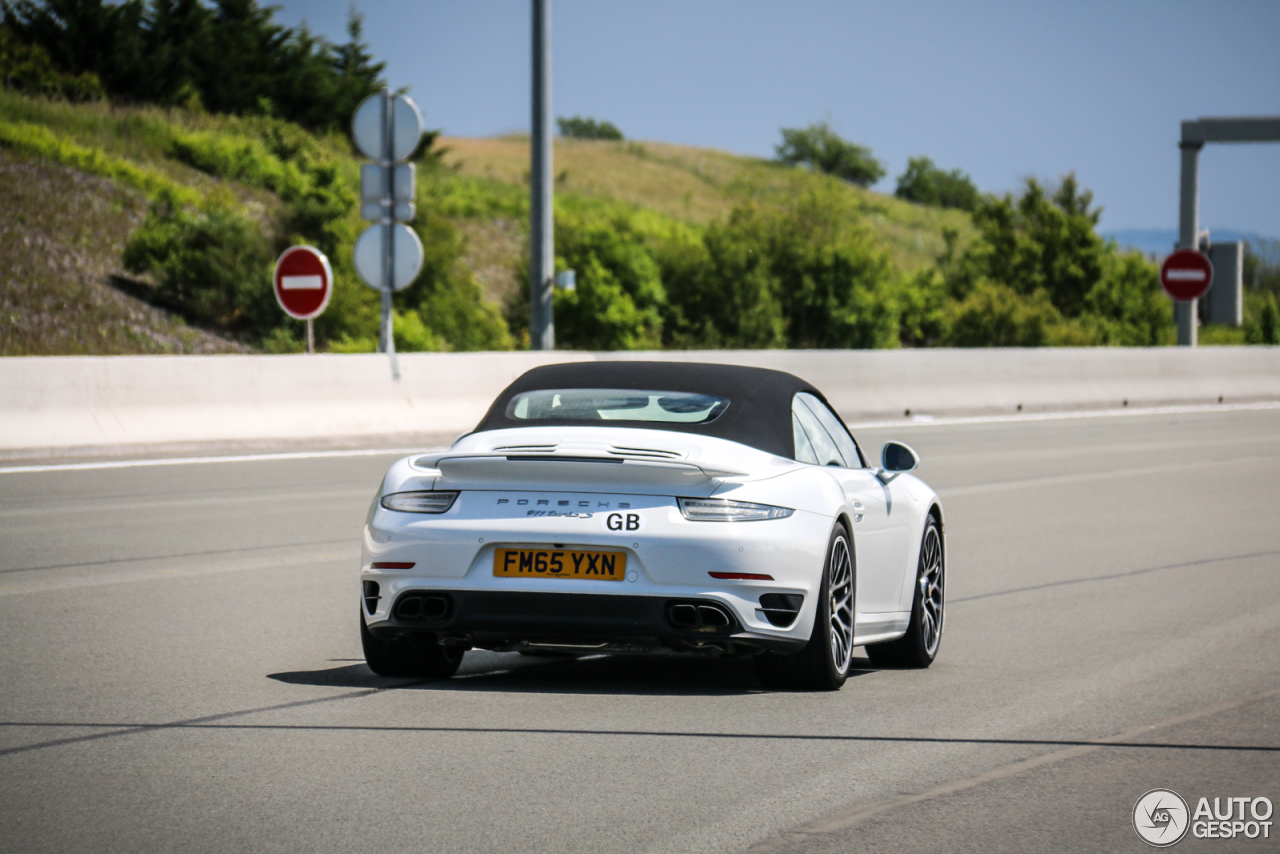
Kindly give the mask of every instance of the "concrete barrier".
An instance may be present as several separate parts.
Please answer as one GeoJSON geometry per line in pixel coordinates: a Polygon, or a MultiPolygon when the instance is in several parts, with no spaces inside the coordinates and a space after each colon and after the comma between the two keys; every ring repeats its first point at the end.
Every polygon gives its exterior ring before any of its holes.
{"type": "Polygon", "coordinates": [[[701,361],[753,365],[790,371],[814,383],[850,421],[902,417],[905,413],[943,415],[1172,404],[1280,400],[1280,347],[1214,347],[1139,349],[1114,348],[856,351],[723,351],[640,353],[504,353],[400,355],[401,381],[392,381],[387,359],[377,355],[61,357],[0,358],[0,456],[8,458],[127,454],[219,448],[335,447],[439,444],[474,426],[498,391],[527,369],[546,363],[603,359],[701,361]]]}

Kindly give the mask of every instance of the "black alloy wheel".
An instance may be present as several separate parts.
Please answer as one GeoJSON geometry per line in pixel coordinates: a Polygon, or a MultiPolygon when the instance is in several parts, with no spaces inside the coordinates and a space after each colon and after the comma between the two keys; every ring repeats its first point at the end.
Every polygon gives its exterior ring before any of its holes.
{"type": "Polygon", "coordinates": [[[926,521],[921,547],[910,621],[906,634],[897,640],[866,646],[865,650],[871,662],[876,666],[900,668],[928,668],[937,656],[944,626],[945,586],[945,551],[940,527],[935,516],[931,514],[926,521]]]}
{"type": "Polygon", "coordinates": [[[464,652],[460,647],[446,646],[439,643],[433,634],[385,640],[374,637],[367,627],[362,609],[360,620],[361,641],[366,663],[375,674],[388,677],[408,677],[446,679],[454,675],[460,666],[464,652]]]}
{"type": "Polygon", "coordinates": [[[856,594],[856,567],[851,539],[844,524],[837,523],[830,536],[817,603],[814,625],[808,644],[798,653],[784,654],[769,652],[756,656],[756,668],[760,679],[767,687],[809,690],[839,690],[846,681],[850,667],[854,640],[854,621],[856,594]]]}

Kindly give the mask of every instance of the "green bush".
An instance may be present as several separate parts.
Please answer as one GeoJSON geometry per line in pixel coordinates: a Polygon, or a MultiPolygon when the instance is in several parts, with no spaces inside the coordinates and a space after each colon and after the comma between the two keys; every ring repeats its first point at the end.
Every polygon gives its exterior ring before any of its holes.
{"type": "Polygon", "coordinates": [[[26,122],[13,122],[0,120],[0,144],[25,153],[50,159],[61,164],[89,173],[112,179],[132,188],[154,195],[162,192],[180,204],[195,204],[201,202],[202,196],[189,188],[178,185],[156,170],[108,155],[99,149],[80,146],[37,124],[26,122]]]}
{"type": "Polygon", "coordinates": [[[1169,303],[1160,291],[1155,267],[1136,253],[1122,254],[1095,232],[1101,211],[1092,207],[1092,194],[1081,188],[1070,174],[1052,191],[1029,178],[1020,197],[981,198],[973,218],[979,230],[979,237],[961,251],[952,236],[938,266],[949,298],[955,302],[947,308],[942,340],[960,346],[1003,346],[1017,341],[1020,346],[1096,344],[1146,346],[1169,343],[1174,334],[1169,303]]]}
{"type": "Polygon", "coordinates": [[[562,117],[556,118],[560,137],[593,140],[610,140],[619,141],[625,139],[618,127],[607,121],[598,121],[592,118],[575,117],[562,117]]]}
{"type": "Polygon", "coordinates": [[[828,187],[807,192],[785,209],[749,203],[735,209],[727,220],[708,227],[702,251],[687,248],[665,253],[665,266],[671,277],[668,288],[671,343],[678,346],[829,348],[897,347],[898,321],[894,296],[898,276],[886,254],[875,245],[851,200],[828,187]]]}
{"type": "Polygon", "coordinates": [[[575,269],[575,291],[557,290],[553,299],[557,347],[585,350],[659,349],[662,344],[662,312],[667,300],[658,265],[648,245],[646,237],[627,214],[617,211],[607,218],[585,210],[557,210],[555,237],[557,269],[575,269]]]}
{"type": "MultiPolygon", "coordinates": [[[[333,157],[309,134],[294,125],[264,116],[237,121],[234,132],[175,133],[170,147],[177,158],[202,171],[274,192],[286,204],[279,227],[289,241],[313,244],[331,258],[337,279],[348,278],[352,287],[336,289],[331,308],[317,320],[317,332],[336,349],[362,351],[377,343],[377,295],[357,282],[349,264],[353,244],[364,224],[354,219],[356,204],[351,178],[342,173],[333,157]]],[[[456,228],[429,204],[422,204],[412,225],[423,241],[425,254],[423,271],[411,286],[395,296],[405,328],[394,333],[403,350],[507,350],[514,344],[498,309],[485,301],[479,284],[459,263],[465,249],[456,228]]],[[[440,167],[423,156],[423,168],[428,173],[440,167]]]]}
{"type": "Polygon", "coordinates": [[[424,268],[413,284],[394,298],[407,314],[415,312],[430,335],[421,337],[422,349],[465,351],[511,350],[514,343],[499,308],[484,299],[483,289],[475,277],[461,262],[465,249],[463,240],[456,227],[447,219],[421,206],[412,225],[421,238],[424,248],[424,268]]]}
{"type": "Polygon", "coordinates": [[[942,341],[946,346],[963,347],[1036,347],[1048,345],[1083,345],[1093,343],[1089,334],[1064,319],[1043,289],[1025,297],[1006,285],[984,281],[977,283],[964,300],[951,303],[946,311],[942,341]]]}
{"type": "MultiPolygon", "coordinates": [[[[379,342],[379,335],[375,333],[360,336],[344,335],[329,342],[329,351],[336,353],[377,353],[379,342]]],[[[401,339],[397,338],[397,342],[401,339]]],[[[397,347],[401,346],[397,343],[397,347]]]]}
{"type": "Polygon", "coordinates": [[[869,187],[886,174],[883,164],[872,156],[870,149],[843,139],[830,128],[825,121],[802,128],[781,128],[782,142],[774,147],[777,160],[792,165],[806,165],[817,171],[840,178],[862,187],[869,187]]]}
{"type": "Polygon", "coordinates": [[[680,348],[778,348],[786,345],[786,323],[776,281],[772,274],[767,253],[760,250],[765,243],[760,213],[753,207],[739,207],[724,221],[711,224],[701,241],[670,241],[661,246],[658,257],[668,297],[665,327],[666,345],[680,348]]]}
{"type": "Polygon", "coordinates": [[[285,232],[315,246],[333,258],[356,237],[354,218],[357,200],[351,176],[344,177],[334,157],[310,135],[295,125],[267,117],[257,117],[237,122],[218,131],[189,132],[170,129],[169,153],[178,160],[208,174],[273,192],[284,202],[286,211],[282,224],[285,232]]]}
{"type": "Polygon", "coordinates": [[[1175,343],[1176,331],[1171,320],[1172,313],[1171,302],[1160,286],[1157,268],[1138,253],[1108,251],[1104,257],[1103,275],[1087,293],[1080,317],[1081,324],[1092,331],[1096,344],[1119,346],[1157,346],[1175,343]]]}
{"type": "Polygon", "coordinates": [[[957,169],[945,171],[937,167],[929,157],[911,157],[905,172],[898,177],[895,195],[899,198],[936,207],[953,208],[972,212],[976,209],[981,194],[968,175],[957,169]]]}
{"type": "Polygon", "coordinates": [[[1274,294],[1269,291],[1250,291],[1245,294],[1244,341],[1250,344],[1280,345],[1280,311],[1274,294]]]}
{"type": "Polygon", "coordinates": [[[406,311],[393,311],[393,335],[397,352],[423,352],[440,351],[446,349],[442,342],[424,322],[421,314],[413,310],[406,311]]]}
{"type": "Polygon", "coordinates": [[[129,272],[151,274],[158,284],[156,301],[174,309],[199,324],[256,341],[264,339],[282,318],[269,285],[275,258],[261,228],[224,201],[213,202],[197,210],[186,209],[170,193],[162,192],[126,247],[122,261],[129,272]]]}
{"type": "Polygon", "coordinates": [[[924,347],[940,345],[946,337],[949,301],[946,281],[936,267],[926,267],[901,282],[895,294],[895,304],[898,315],[898,337],[902,347],[924,347]]]}

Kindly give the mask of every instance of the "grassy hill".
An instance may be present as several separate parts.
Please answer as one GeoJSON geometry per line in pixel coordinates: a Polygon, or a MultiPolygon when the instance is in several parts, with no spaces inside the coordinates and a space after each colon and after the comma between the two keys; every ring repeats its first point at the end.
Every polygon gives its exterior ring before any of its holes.
{"type": "Polygon", "coordinates": [[[36,355],[241,352],[246,346],[184,323],[180,317],[151,305],[137,294],[148,285],[133,281],[121,267],[120,257],[128,236],[142,221],[147,202],[139,192],[45,159],[19,154],[0,148],[0,249],[0,355],[36,355]]]}
{"type": "MultiPolygon", "coordinates": [[[[741,156],[723,151],[657,142],[620,142],[556,139],[552,156],[557,193],[611,199],[633,204],[691,224],[702,225],[729,215],[734,206],[745,200],[783,200],[815,184],[831,180],[777,162],[741,156]]],[[[965,238],[974,230],[968,213],[918,205],[842,182],[839,187],[855,201],[877,238],[900,268],[909,273],[932,264],[944,247],[942,229],[953,229],[965,238]]],[[[461,175],[513,185],[527,185],[530,165],[529,139],[521,136],[478,139],[443,136],[438,141],[443,163],[461,175]]]]}
{"type": "MultiPolygon", "coordinates": [[[[316,136],[266,116],[237,118],[176,109],[67,103],[7,94],[0,99],[0,290],[0,352],[7,354],[274,351],[300,347],[296,324],[282,319],[269,333],[253,332],[240,315],[195,310],[174,298],[172,265],[127,273],[121,255],[141,229],[206,223],[214,209],[230,211],[260,242],[237,287],[257,291],[255,312],[275,310],[260,297],[269,293],[269,267],[262,262],[294,239],[327,240],[336,280],[335,300],[317,329],[325,348],[370,349],[376,336],[376,294],[356,280],[349,261],[351,243],[362,227],[353,205],[360,161],[342,134],[316,136]],[[162,198],[192,213],[148,225],[148,211],[162,198]]],[[[699,234],[746,202],[781,206],[816,188],[839,195],[849,216],[856,218],[895,267],[906,275],[931,266],[944,245],[944,228],[965,236],[974,233],[968,214],[915,205],[798,169],[725,152],[654,142],[603,142],[560,139],[554,146],[557,210],[610,223],[627,216],[645,234],[699,234]]],[[[402,298],[407,320],[405,349],[511,346],[505,330],[492,327],[504,305],[519,301],[527,242],[528,138],[476,139],[441,137],[420,164],[418,229],[428,246],[428,267],[420,289],[426,296],[402,298]],[[479,313],[450,326],[438,318],[466,315],[477,303],[479,313]]]]}

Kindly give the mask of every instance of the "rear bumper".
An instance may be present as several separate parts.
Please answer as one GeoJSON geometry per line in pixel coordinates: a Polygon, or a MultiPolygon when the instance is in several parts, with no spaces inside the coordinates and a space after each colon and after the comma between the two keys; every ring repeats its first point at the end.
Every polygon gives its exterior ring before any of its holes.
{"type": "Polygon", "coordinates": [[[429,633],[446,643],[490,649],[560,648],[620,652],[678,652],[732,654],[764,650],[788,652],[803,648],[806,641],[759,634],[744,628],[732,609],[714,598],[510,591],[451,590],[434,588],[401,590],[379,620],[365,612],[370,632],[382,639],[429,633]],[[414,597],[426,600],[425,607],[418,607],[414,597]]]}

